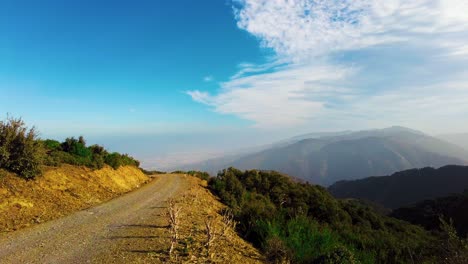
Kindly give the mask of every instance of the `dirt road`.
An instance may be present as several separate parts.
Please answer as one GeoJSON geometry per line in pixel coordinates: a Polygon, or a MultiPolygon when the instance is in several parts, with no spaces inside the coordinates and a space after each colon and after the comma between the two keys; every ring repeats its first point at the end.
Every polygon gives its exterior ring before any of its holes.
{"type": "Polygon", "coordinates": [[[181,190],[186,189],[188,184],[183,175],[161,175],[145,186],[137,190],[103,204],[86,210],[80,211],[66,217],[48,222],[40,225],[0,236],[0,263],[133,263],[158,262],[153,258],[148,258],[151,254],[164,249],[168,235],[166,231],[167,220],[164,215],[167,199],[176,196],[181,190]]]}

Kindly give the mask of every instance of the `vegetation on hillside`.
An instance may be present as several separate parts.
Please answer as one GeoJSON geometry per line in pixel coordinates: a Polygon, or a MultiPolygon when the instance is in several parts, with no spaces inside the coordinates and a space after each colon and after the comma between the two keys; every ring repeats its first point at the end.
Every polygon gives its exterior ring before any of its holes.
{"type": "Polygon", "coordinates": [[[84,166],[95,169],[100,169],[106,164],[115,169],[126,165],[139,166],[139,162],[126,154],[121,154],[116,152],[110,153],[103,147],[98,145],[86,146],[86,142],[82,136],[77,139],[73,137],[67,138],[64,142],[48,139],[44,140],[38,139],[35,128],[27,128],[23,120],[8,117],[6,121],[0,121],[0,168],[15,173],[21,177],[27,179],[32,179],[41,174],[41,165],[53,166],[57,166],[64,163],[68,164],[84,166]]]}
{"type": "Polygon", "coordinates": [[[149,175],[165,174],[166,174],[166,172],[157,170],[148,170],[141,168],[141,170],[144,174],[149,175]]]}
{"type": "Polygon", "coordinates": [[[395,173],[390,176],[374,177],[351,181],[340,181],[329,187],[329,191],[337,198],[353,198],[365,200],[380,204],[385,207],[393,209],[414,204],[423,200],[443,197],[455,193],[461,193],[468,188],[468,166],[449,165],[436,169],[432,168],[412,169],[395,173]]]}
{"type": "Polygon", "coordinates": [[[404,207],[394,210],[391,214],[392,217],[398,218],[424,227],[429,230],[441,230],[442,226],[440,224],[440,218],[447,219],[451,219],[453,225],[457,232],[462,237],[468,237],[468,191],[462,194],[456,194],[431,200],[426,200],[412,206],[404,207]]]}
{"type": "Polygon", "coordinates": [[[174,171],[170,173],[175,174],[186,174],[195,177],[200,178],[200,179],[208,181],[210,178],[210,177],[209,173],[205,172],[197,171],[193,170],[187,171],[176,170],[178,171],[174,171]]]}
{"type": "Polygon", "coordinates": [[[338,200],[333,198],[325,188],[304,183],[295,182],[290,178],[276,172],[268,172],[255,170],[245,171],[230,168],[224,170],[209,181],[210,189],[222,199],[233,211],[238,224],[238,231],[245,238],[261,248],[271,262],[280,263],[286,261],[297,263],[436,263],[442,261],[442,257],[451,260],[464,249],[456,246],[447,251],[442,245],[448,244],[449,238],[437,237],[419,227],[397,219],[381,215],[363,204],[352,200],[338,200]]]}
{"type": "Polygon", "coordinates": [[[100,169],[106,164],[115,169],[125,165],[139,166],[139,162],[126,154],[121,154],[116,152],[110,153],[103,147],[99,145],[92,145],[87,147],[84,138],[81,136],[77,139],[73,137],[68,138],[63,142],[48,139],[43,141],[42,142],[48,154],[45,161],[46,165],[56,166],[62,163],[85,166],[95,169],[100,169]]]}

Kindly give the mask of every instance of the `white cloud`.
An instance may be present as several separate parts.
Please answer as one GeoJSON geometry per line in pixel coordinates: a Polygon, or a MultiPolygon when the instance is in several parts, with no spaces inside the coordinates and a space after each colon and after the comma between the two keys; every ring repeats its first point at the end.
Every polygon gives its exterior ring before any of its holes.
{"type": "Polygon", "coordinates": [[[238,73],[222,84],[216,95],[201,91],[188,91],[195,101],[211,106],[217,113],[232,114],[254,122],[258,127],[288,127],[306,125],[311,127],[325,125],[348,129],[344,125],[395,124],[414,122],[413,126],[425,126],[434,116],[445,117],[444,122],[453,122],[462,114],[468,114],[468,76],[464,70],[468,65],[468,1],[450,0],[352,0],[237,0],[235,11],[238,27],[257,37],[263,47],[272,49],[277,55],[264,65],[242,64],[238,73]]]}
{"type": "Polygon", "coordinates": [[[205,76],[203,79],[204,82],[212,82],[214,79],[214,77],[210,75],[209,76],[205,76]]]}
{"type": "Polygon", "coordinates": [[[460,31],[466,31],[468,27],[468,2],[456,0],[415,0],[411,1],[395,0],[337,0],[333,1],[325,0],[274,0],[239,0],[241,7],[235,11],[239,27],[258,37],[263,46],[274,49],[279,56],[297,60],[308,60],[311,56],[315,56],[332,51],[362,48],[373,45],[384,43],[414,40],[421,34],[444,33],[460,31]]]}

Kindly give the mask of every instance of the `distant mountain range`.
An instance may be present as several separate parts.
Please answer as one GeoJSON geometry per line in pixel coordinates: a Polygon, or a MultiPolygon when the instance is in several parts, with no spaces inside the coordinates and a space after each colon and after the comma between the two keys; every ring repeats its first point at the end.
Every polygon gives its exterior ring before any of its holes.
{"type": "Polygon", "coordinates": [[[455,145],[459,146],[465,149],[466,150],[468,150],[468,133],[460,133],[458,134],[451,134],[439,135],[438,138],[451,143],[455,145]]]}
{"type": "Polygon", "coordinates": [[[340,180],[358,179],[375,175],[386,175],[402,170],[427,166],[438,167],[449,164],[468,165],[468,151],[445,141],[427,135],[421,132],[402,127],[391,127],[385,129],[371,130],[354,132],[348,131],[333,133],[315,133],[303,135],[285,140],[256,151],[212,159],[199,163],[186,166],[182,169],[193,169],[206,171],[215,174],[220,170],[231,166],[243,170],[248,169],[275,170],[315,184],[328,185],[340,180]]]}
{"type": "Polygon", "coordinates": [[[414,169],[398,172],[390,176],[378,177],[371,177],[363,179],[350,181],[338,181],[327,189],[337,198],[355,198],[377,203],[391,209],[407,206],[429,199],[433,199],[463,192],[468,189],[468,166],[460,166],[450,165],[436,169],[432,168],[414,169]]]}

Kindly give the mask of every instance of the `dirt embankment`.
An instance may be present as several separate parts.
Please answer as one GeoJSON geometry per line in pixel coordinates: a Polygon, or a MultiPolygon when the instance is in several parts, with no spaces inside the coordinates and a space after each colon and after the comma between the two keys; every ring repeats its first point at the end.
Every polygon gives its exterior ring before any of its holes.
{"type": "Polygon", "coordinates": [[[117,170],[107,167],[94,171],[88,168],[68,165],[63,165],[57,168],[47,168],[43,175],[34,180],[27,181],[8,173],[0,177],[0,233],[12,231],[60,217],[71,213],[103,202],[139,187],[150,179],[138,169],[130,166],[122,167],[117,170]]]}

